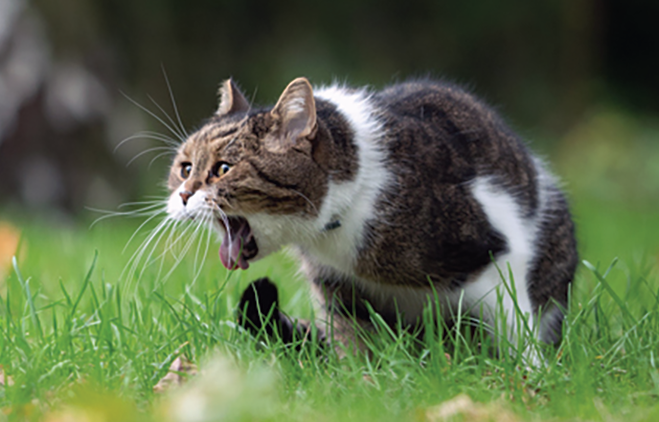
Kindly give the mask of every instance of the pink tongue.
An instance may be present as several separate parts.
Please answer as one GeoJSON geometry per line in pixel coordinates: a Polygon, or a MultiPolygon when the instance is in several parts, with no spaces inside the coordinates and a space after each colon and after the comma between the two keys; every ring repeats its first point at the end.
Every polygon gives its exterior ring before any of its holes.
{"type": "Polygon", "coordinates": [[[229,270],[234,270],[238,268],[244,270],[248,268],[249,264],[242,255],[242,247],[244,243],[243,236],[247,233],[244,233],[245,229],[245,225],[238,230],[238,233],[232,233],[231,239],[232,241],[230,245],[229,238],[229,233],[225,235],[220,247],[219,253],[222,264],[229,270]]]}

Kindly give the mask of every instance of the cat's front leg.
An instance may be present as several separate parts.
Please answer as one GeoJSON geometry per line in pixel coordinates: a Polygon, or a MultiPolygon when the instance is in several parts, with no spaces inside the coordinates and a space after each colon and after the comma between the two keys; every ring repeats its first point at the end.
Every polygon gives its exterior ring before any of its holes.
{"type": "Polygon", "coordinates": [[[327,277],[315,277],[311,287],[312,296],[320,303],[320,314],[316,319],[316,325],[322,329],[325,334],[327,342],[331,344],[339,357],[343,357],[348,354],[369,353],[370,349],[364,340],[368,334],[373,332],[374,328],[369,316],[369,312],[363,299],[353,285],[342,279],[327,277]]]}
{"type": "MultiPolygon", "coordinates": [[[[286,344],[292,344],[298,349],[312,339],[312,325],[309,321],[301,320],[294,320],[280,310],[277,286],[267,278],[261,278],[251,283],[245,290],[242,295],[238,306],[237,315],[238,324],[257,338],[262,337],[267,337],[271,339],[279,339],[286,344]]],[[[322,330],[318,330],[318,337],[321,348],[325,341],[325,336],[322,330]]]]}
{"type": "Polygon", "coordinates": [[[283,343],[293,345],[298,349],[308,343],[312,338],[312,330],[316,330],[319,349],[333,346],[338,356],[342,357],[348,354],[369,351],[363,339],[365,332],[372,330],[372,325],[368,317],[368,313],[361,299],[357,299],[348,287],[322,281],[318,278],[312,285],[312,292],[320,306],[319,314],[314,325],[311,321],[290,318],[280,310],[277,286],[267,278],[261,278],[251,283],[242,294],[237,311],[237,324],[258,338],[280,339],[283,343]]]}

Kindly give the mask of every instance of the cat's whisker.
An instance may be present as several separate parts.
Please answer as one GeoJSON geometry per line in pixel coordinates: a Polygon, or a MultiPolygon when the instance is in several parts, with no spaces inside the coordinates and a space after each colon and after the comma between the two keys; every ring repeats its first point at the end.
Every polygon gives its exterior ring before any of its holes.
{"type": "Polygon", "coordinates": [[[235,137],[233,137],[223,148],[223,150],[225,150],[231,146],[238,138],[237,136],[235,137]]]}
{"type": "Polygon", "coordinates": [[[155,239],[172,224],[170,219],[165,219],[157,226],[153,229],[131,257],[128,262],[132,262],[132,273],[134,273],[142,259],[147,250],[154,240],[155,239]]]}
{"type": "Polygon", "coordinates": [[[158,269],[155,279],[156,284],[156,288],[161,285],[161,277],[163,270],[166,258],[167,250],[169,246],[168,244],[180,221],[172,219],[172,223],[167,226],[163,231],[163,235],[158,240],[158,244],[169,231],[169,235],[168,235],[164,245],[164,249],[158,256],[154,258],[147,264],[146,264],[145,268],[150,266],[154,263],[159,262],[158,269]]]}
{"type": "Polygon", "coordinates": [[[174,150],[178,150],[180,146],[180,142],[176,139],[164,134],[158,132],[150,131],[139,132],[139,137],[143,139],[148,139],[157,141],[161,142],[166,145],[170,146],[174,150]]]}
{"type": "Polygon", "coordinates": [[[197,273],[197,266],[199,255],[201,243],[201,239],[200,235],[201,231],[205,225],[205,216],[198,222],[198,226],[195,235],[197,241],[197,245],[193,262],[193,279],[195,274],[197,273]]]}
{"type": "MultiPolygon", "coordinates": [[[[161,230],[168,225],[171,224],[171,219],[165,218],[154,228],[153,228],[131,256],[128,260],[132,268],[140,259],[143,254],[145,249],[149,246],[150,243],[161,230]]],[[[135,232],[129,241],[130,242],[139,231],[144,224],[135,231],[135,232]]],[[[125,250],[128,245],[123,249],[125,250]]]]}
{"type": "MultiPolygon", "coordinates": [[[[183,257],[184,253],[178,255],[174,253],[173,248],[183,239],[187,238],[188,240],[194,237],[196,228],[201,224],[197,221],[186,221],[186,226],[177,238],[172,241],[173,236],[171,233],[166,242],[166,247],[162,254],[164,255],[170,252],[174,258],[177,263],[174,267],[176,266],[182,257],[183,257]]],[[[179,222],[173,227],[176,228],[180,222],[179,222]]],[[[171,232],[173,233],[176,231],[174,230],[171,232]]]]}
{"type": "Polygon", "coordinates": [[[194,274],[191,286],[195,284],[197,280],[200,275],[206,260],[206,258],[210,244],[210,235],[211,231],[209,230],[208,225],[212,218],[212,212],[207,214],[201,224],[202,229],[206,229],[206,238],[205,247],[203,252],[201,256],[201,261],[202,262],[198,263],[199,259],[199,255],[203,241],[203,236],[200,236],[195,257],[193,274],[194,274]]]}
{"type": "Polygon", "coordinates": [[[170,219],[170,221],[164,230],[160,230],[160,234],[159,235],[153,244],[149,253],[144,260],[143,259],[144,264],[140,273],[137,279],[141,279],[143,275],[147,268],[155,262],[152,258],[155,251],[163,237],[167,232],[168,228],[173,224],[170,219]]]}
{"type": "MultiPolygon", "coordinates": [[[[219,209],[219,204],[216,199],[211,200],[216,204],[219,209]]],[[[234,208],[231,204],[227,203],[226,205],[230,208],[234,209],[232,208],[234,208]]]]}
{"type": "MultiPolygon", "coordinates": [[[[179,261],[179,256],[177,256],[173,249],[180,240],[186,236],[192,225],[187,225],[179,234],[178,230],[179,225],[184,222],[177,220],[173,220],[174,222],[169,228],[169,235],[166,240],[164,249],[158,257],[154,258],[154,262],[160,259],[162,263],[170,252],[175,261],[179,261]],[[180,235],[174,239],[174,234],[178,234],[180,235]]],[[[158,279],[160,279],[161,269],[159,269],[158,275],[158,279]]]]}
{"type": "Polygon", "coordinates": [[[121,204],[117,207],[120,209],[125,208],[131,206],[143,205],[160,204],[165,204],[167,203],[167,199],[160,198],[158,199],[149,201],[129,202],[121,204]]]}
{"type": "Polygon", "coordinates": [[[169,151],[168,151],[156,155],[155,157],[150,160],[148,167],[148,169],[150,169],[156,160],[164,156],[176,154],[169,151]]]}
{"type": "Polygon", "coordinates": [[[187,138],[188,134],[183,123],[182,122],[174,96],[172,88],[165,70],[164,65],[161,65],[162,69],[165,80],[168,90],[173,108],[180,128],[182,132],[187,138]]]}
{"type": "Polygon", "coordinates": [[[211,240],[213,229],[212,223],[214,216],[212,209],[209,209],[209,217],[207,223],[206,222],[207,227],[206,232],[207,232],[206,239],[206,243],[203,255],[202,256],[202,261],[199,268],[200,268],[199,273],[195,278],[195,282],[201,272],[201,270],[204,266],[207,258],[209,249],[211,244],[211,240]]]}
{"type": "Polygon", "coordinates": [[[159,140],[168,144],[174,147],[181,146],[176,139],[164,133],[158,132],[157,131],[144,130],[137,133],[139,134],[151,137],[151,139],[159,140]]]}
{"type": "Polygon", "coordinates": [[[157,200],[159,199],[165,201],[163,202],[167,202],[167,198],[162,198],[161,196],[153,195],[145,195],[144,198],[146,199],[150,199],[157,200]]]}
{"type": "Polygon", "coordinates": [[[179,242],[185,237],[192,226],[191,224],[183,224],[189,222],[177,221],[177,222],[169,236],[166,244],[167,246],[164,252],[166,255],[167,253],[171,254],[175,261],[179,259],[179,255],[175,251],[174,249],[179,242]],[[183,225],[184,227],[180,233],[179,231],[179,226],[183,225]],[[175,234],[178,234],[178,236],[174,237],[175,234]]]}
{"type": "Polygon", "coordinates": [[[126,165],[126,167],[130,166],[135,160],[144,155],[150,152],[165,150],[167,150],[167,153],[175,154],[176,152],[174,149],[173,151],[171,147],[154,147],[143,151],[135,155],[126,165]]]}
{"type": "Polygon", "coordinates": [[[122,204],[117,207],[118,209],[127,208],[132,206],[143,205],[142,207],[130,210],[121,211],[107,210],[90,207],[85,208],[91,211],[101,213],[107,215],[113,215],[122,216],[147,213],[150,210],[159,206],[161,206],[166,203],[162,201],[152,201],[148,203],[128,203],[122,204]]]}
{"type": "Polygon", "coordinates": [[[175,222],[169,218],[168,224],[164,226],[158,232],[159,234],[151,240],[150,244],[152,245],[149,253],[144,258],[144,255],[148,248],[148,244],[143,250],[138,259],[136,263],[135,270],[139,267],[141,261],[142,265],[142,268],[138,275],[134,278],[136,282],[142,279],[147,268],[157,261],[152,259],[153,256],[162,239],[171,228],[175,222]]]}
{"type": "MultiPolygon", "coordinates": [[[[99,222],[107,218],[119,216],[130,217],[138,217],[149,216],[146,220],[141,223],[133,233],[121,252],[124,253],[134,238],[141,230],[146,225],[155,218],[166,212],[166,200],[161,198],[151,201],[132,202],[122,204],[117,208],[124,208],[139,205],[146,205],[133,210],[119,211],[93,210],[99,212],[105,212],[106,215],[99,217],[91,224],[90,228],[99,222]]],[[[122,271],[119,279],[124,279],[124,275],[130,275],[133,262],[132,261],[137,255],[133,254],[122,271]]],[[[167,220],[165,218],[153,231],[158,231],[167,220]]],[[[142,246],[146,247],[146,243],[142,246]]]]}
{"type": "Polygon", "coordinates": [[[93,221],[90,225],[90,229],[100,222],[106,219],[114,217],[141,217],[150,215],[154,214],[159,214],[166,210],[162,209],[160,210],[155,209],[163,205],[160,203],[158,203],[138,209],[129,211],[117,211],[105,210],[88,207],[85,208],[90,211],[104,214],[93,221]]]}
{"type": "Polygon", "coordinates": [[[158,141],[170,146],[175,150],[178,148],[179,144],[174,139],[170,137],[156,132],[146,131],[142,131],[128,137],[124,139],[116,145],[113,151],[115,153],[121,147],[126,143],[132,140],[143,139],[149,139],[158,141]]]}
{"type": "Polygon", "coordinates": [[[115,213],[107,214],[97,218],[90,224],[89,229],[91,229],[97,224],[107,219],[115,217],[126,217],[135,218],[147,216],[157,215],[162,213],[162,211],[154,210],[155,211],[136,213],[115,213]]]}
{"type": "Polygon", "coordinates": [[[222,220],[225,227],[226,235],[229,239],[229,250],[231,250],[232,242],[232,237],[229,222],[228,217],[225,212],[221,209],[220,205],[214,200],[213,199],[213,204],[215,205],[217,210],[220,214],[222,220]]]}
{"type": "MultiPolygon", "coordinates": [[[[157,274],[155,278],[155,282],[158,283],[160,282],[160,278],[162,273],[165,261],[165,252],[161,252],[157,258],[154,258],[153,262],[159,262],[157,274]]],[[[173,223],[175,224],[170,224],[165,230],[165,234],[168,230],[169,232],[168,240],[171,236],[171,232],[172,233],[176,226],[176,222],[173,223]]],[[[165,250],[167,246],[167,241],[165,241],[165,250]]]]}
{"type": "Polygon", "coordinates": [[[307,201],[307,202],[313,209],[318,216],[320,213],[319,211],[313,202],[306,196],[300,192],[296,190],[292,189],[289,190],[298,195],[307,201]]]}
{"type": "MultiPolygon", "coordinates": [[[[153,229],[147,237],[132,255],[128,261],[121,274],[119,279],[124,279],[124,274],[127,285],[126,292],[131,292],[139,280],[134,280],[135,275],[141,258],[151,242],[158,234],[161,230],[166,229],[166,227],[172,224],[172,220],[168,218],[165,218],[153,229]]],[[[133,236],[138,232],[136,231],[133,236]]]]}
{"type": "Polygon", "coordinates": [[[150,115],[154,118],[164,126],[177,138],[182,142],[185,142],[185,138],[184,138],[168,124],[161,118],[153,112],[144,106],[143,106],[123,92],[120,92],[123,96],[136,106],[144,111],[150,115]]]}
{"type": "Polygon", "coordinates": [[[191,227],[196,227],[193,231],[188,240],[183,247],[178,259],[177,259],[169,272],[165,275],[164,280],[168,279],[190,249],[194,242],[199,227],[199,223],[194,224],[194,221],[191,227]]]}
{"type": "MultiPolygon", "coordinates": [[[[205,226],[205,215],[204,217],[203,215],[198,218],[196,222],[196,226],[192,237],[193,241],[192,247],[199,237],[203,230],[205,226]]],[[[199,246],[198,246],[193,263],[193,274],[196,270],[196,264],[199,251],[199,246]]]]}
{"type": "Polygon", "coordinates": [[[184,253],[182,252],[185,248],[185,243],[184,239],[189,239],[189,234],[195,226],[191,224],[187,224],[186,226],[177,238],[173,242],[169,249],[169,253],[171,254],[174,259],[174,263],[172,267],[172,271],[180,262],[183,258],[184,253]],[[181,244],[180,250],[177,252],[174,248],[181,244]]]}
{"type": "Polygon", "coordinates": [[[186,139],[188,137],[187,136],[184,130],[180,128],[177,124],[161,106],[149,95],[146,96],[150,99],[150,100],[166,117],[173,127],[177,132],[178,136],[182,139],[186,139]]]}
{"type": "MultiPolygon", "coordinates": [[[[152,220],[163,212],[166,212],[166,209],[163,208],[160,212],[156,213],[147,219],[142,223],[138,227],[131,236],[124,247],[122,251],[122,255],[126,250],[132,241],[142,228],[152,220]]],[[[167,221],[167,217],[164,221],[162,222],[167,221]]]]}

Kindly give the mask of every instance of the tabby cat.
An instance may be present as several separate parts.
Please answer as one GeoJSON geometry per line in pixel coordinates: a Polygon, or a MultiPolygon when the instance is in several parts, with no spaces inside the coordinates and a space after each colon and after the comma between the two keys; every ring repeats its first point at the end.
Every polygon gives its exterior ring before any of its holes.
{"type": "MultiPolygon", "coordinates": [[[[289,245],[299,254],[302,269],[324,311],[315,323],[328,342],[361,347],[356,330],[371,328],[369,306],[392,326],[414,327],[419,324],[424,308],[435,301],[444,318],[465,310],[491,324],[502,319],[509,336],[519,332],[523,315],[529,328],[545,343],[559,340],[563,315],[577,262],[574,228],[565,198],[552,175],[493,110],[469,92],[450,83],[428,80],[414,80],[393,85],[379,92],[336,85],[314,89],[305,78],[297,78],[286,87],[274,107],[253,108],[231,79],[222,84],[219,110],[180,146],[169,176],[168,215],[176,220],[207,218],[223,237],[219,250],[220,261],[227,269],[246,269],[253,262],[289,245]]],[[[265,278],[248,287],[241,303],[241,322],[250,329],[262,328],[258,313],[277,306],[277,289],[265,278]]],[[[266,328],[290,339],[308,327],[292,322],[275,308],[275,320],[266,328]]]]}

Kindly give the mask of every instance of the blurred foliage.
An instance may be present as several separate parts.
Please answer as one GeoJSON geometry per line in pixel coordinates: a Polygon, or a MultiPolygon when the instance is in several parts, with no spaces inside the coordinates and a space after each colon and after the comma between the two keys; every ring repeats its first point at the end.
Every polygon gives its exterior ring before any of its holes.
{"type": "Polygon", "coordinates": [[[163,92],[159,64],[164,64],[175,84],[184,115],[197,119],[213,109],[212,95],[220,80],[232,75],[251,93],[256,93],[257,100],[271,101],[285,84],[296,76],[305,75],[317,83],[329,82],[336,78],[355,84],[381,85],[414,75],[447,76],[472,85],[495,102],[504,104],[520,121],[550,125],[571,120],[563,106],[578,111],[596,92],[597,65],[605,48],[599,28],[607,17],[600,4],[592,0],[528,2],[517,0],[464,2],[345,0],[312,3],[294,0],[273,3],[260,0],[183,2],[174,0],[133,2],[69,0],[57,3],[40,0],[36,3],[50,21],[50,35],[58,51],[68,54],[91,50],[102,51],[101,46],[112,52],[115,69],[132,91],[163,92]]]}
{"type": "MultiPolygon", "coordinates": [[[[72,63],[90,74],[105,89],[103,95],[87,95],[109,101],[101,120],[79,121],[79,126],[62,133],[50,116],[40,116],[40,94],[48,98],[49,84],[17,114],[18,130],[0,145],[0,176],[9,182],[0,188],[0,199],[26,202],[24,177],[29,158],[41,154],[51,160],[47,174],[63,173],[60,199],[54,198],[50,204],[78,213],[84,205],[109,206],[145,194],[153,194],[168,162],[162,159],[149,170],[150,154],[126,169],[127,161],[154,144],[147,141],[131,141],[112,154],[114,147],[125,138],[145,129],[167,130],[119,93],[123,92],[157,112],[150,96],[173,115],[162,66],[167,73],[186,128],[192,130],[215,109],[217,88],[222,80],[232,75],[256,103],[272,103],[287,82],[303,74],[316,84],[344,81],[352,85],[370,85],[376,88],[409,77],[428,75],[447,78],[465,84],[499,108],[512,125],[544,151],[552,153],[557,149],[566,162],[557,166],[562,171],[582,159],[597,166],[587,178],[601,177],[603,171],[615,180],[613,192],[653,191],[651,184],[638,185],[652,171],[650,158],[657,131],[636,128],[654,127],[651,117],[659,111],[659,56],[646,53],[658,50],[659,36],[653,21],[659,11],[659,3],[640,0],[580,0],[439,2],[428,0],[339,0],[323,2],[245,0],[241,1],[215,1],[147,0],[136,2],[105,0],[3,0],[30,5],[31,18],[41,20],[52,68],[72,63]],[[633,149],[644,162],[631,165],[633,157],[621,158],[633,149]],[[611,160],[597,154],[619,157],[610,169],[611,160]]],[[[0,66],[5,59],[0,38],[0,66]]]]}
{"type": "Polygon", "coordinates": [[[659,205],[659,136],[659,119],[654,120],[644,119],[613,108],[596,108],[589,113],[565,135],[556,158],[561,173],[575,189],[597,197],[607,203],[623,201],[633,206],[641,202],[649,201],[659,205]]]}

